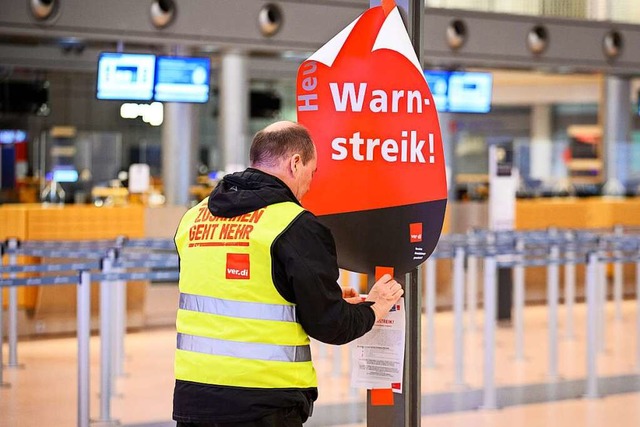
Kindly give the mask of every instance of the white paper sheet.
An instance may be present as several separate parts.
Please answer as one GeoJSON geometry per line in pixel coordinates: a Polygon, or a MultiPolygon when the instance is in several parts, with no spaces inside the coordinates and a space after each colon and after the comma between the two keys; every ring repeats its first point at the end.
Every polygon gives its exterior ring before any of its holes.
{"type": "Polygon", "coordinates": [[[372,330],[354,342],[351,351],[352,360],[351,387],[358,388],[392,388],[394,392],[401,393],[402,387],[405,341],[405,313],[404,298],[401,298],[398,302],[384,318],[377,321],[372,330]]]}

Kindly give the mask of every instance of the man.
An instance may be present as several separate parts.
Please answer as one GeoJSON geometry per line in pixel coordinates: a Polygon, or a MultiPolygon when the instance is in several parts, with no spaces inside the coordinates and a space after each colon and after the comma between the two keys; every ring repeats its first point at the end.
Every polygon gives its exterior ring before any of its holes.
{"type": "Polygon", "coordinates": [[[384,316],[403,293],[399,284],[388,275],[376,282],[370,291],[366,302],[361,302],[354,290],[342,291],[337,283],[338,270],[334,240],[329,230],[320,223],[314,215],[301,207],[300,201],[309,189],[317,163],[315,147],[306,128],[291,122],[276,122],[256,134],[250,150],[251,168],[225,176],[209,197],[187,212],[179,225],[175,239],[180,258],[180,306],[177,317],[176,379],[173,417],[182,427],[241,426],[301,426],[310,414],[317,395],[317,382],[309,347],[309,336],[326,343],[339,345],[350,342],[369,331],[376,320],[384,316]]]}

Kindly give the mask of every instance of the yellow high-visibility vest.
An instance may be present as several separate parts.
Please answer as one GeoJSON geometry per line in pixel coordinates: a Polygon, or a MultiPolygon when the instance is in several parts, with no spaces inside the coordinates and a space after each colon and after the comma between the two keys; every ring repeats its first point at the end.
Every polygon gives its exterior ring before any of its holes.
{"type": "Polygon", "coordinates": [[[292,202],[279,203],[233,218],[215,217],[208,211],[208,197],[186,213],[180,223],[175,238],[180,260],[180,301],[176,324],[178,336],[175,363],[175,379],[214,385],[259,388],[317,388],[317,378],[312,363],[308,336],[296,318],[295,305],[285,300],[278,292],[273,282],[271,248],[275,240],[305,209],[292,202]]]}

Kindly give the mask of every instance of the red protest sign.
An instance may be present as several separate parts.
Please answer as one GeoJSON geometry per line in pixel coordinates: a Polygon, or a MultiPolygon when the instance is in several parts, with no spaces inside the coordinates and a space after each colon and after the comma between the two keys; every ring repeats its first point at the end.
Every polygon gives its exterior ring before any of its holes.
{"type": "Polygon", "coordinates": [[[303,201],[305,207],[320,217],[331,229],[336,239],[340,266],[353,271],[372,272],[375,265],[394,266],[397,273],[406,272],[418,265],[431,253],[437,242],[443,222],[447,191],[442,143],[435,104],[397,8],[390,9],[386,1],[384,6],[369,9],[302,64],[299,69],[297,83],[297,103],[298,121],[310,130],[318,151],[318,169],[311,189],[303,201]]]}

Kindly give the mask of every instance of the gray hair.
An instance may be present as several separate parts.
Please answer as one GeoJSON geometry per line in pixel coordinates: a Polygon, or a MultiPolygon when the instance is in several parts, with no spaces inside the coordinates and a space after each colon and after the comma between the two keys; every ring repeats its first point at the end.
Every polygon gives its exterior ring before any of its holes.
{"type": "Polygon", "coordinates": [[[297,153],[300,154],[302,162],[305,166],[314,156],[314,145],[308,130],[302,125],[295,123],[291,123],[291,125],[277,130],[262,130],[256,133],[253,139],[250,150],[250,162],[251,166],[263,166],[274,167],[278,165],[282,159],[297,153]]]}

